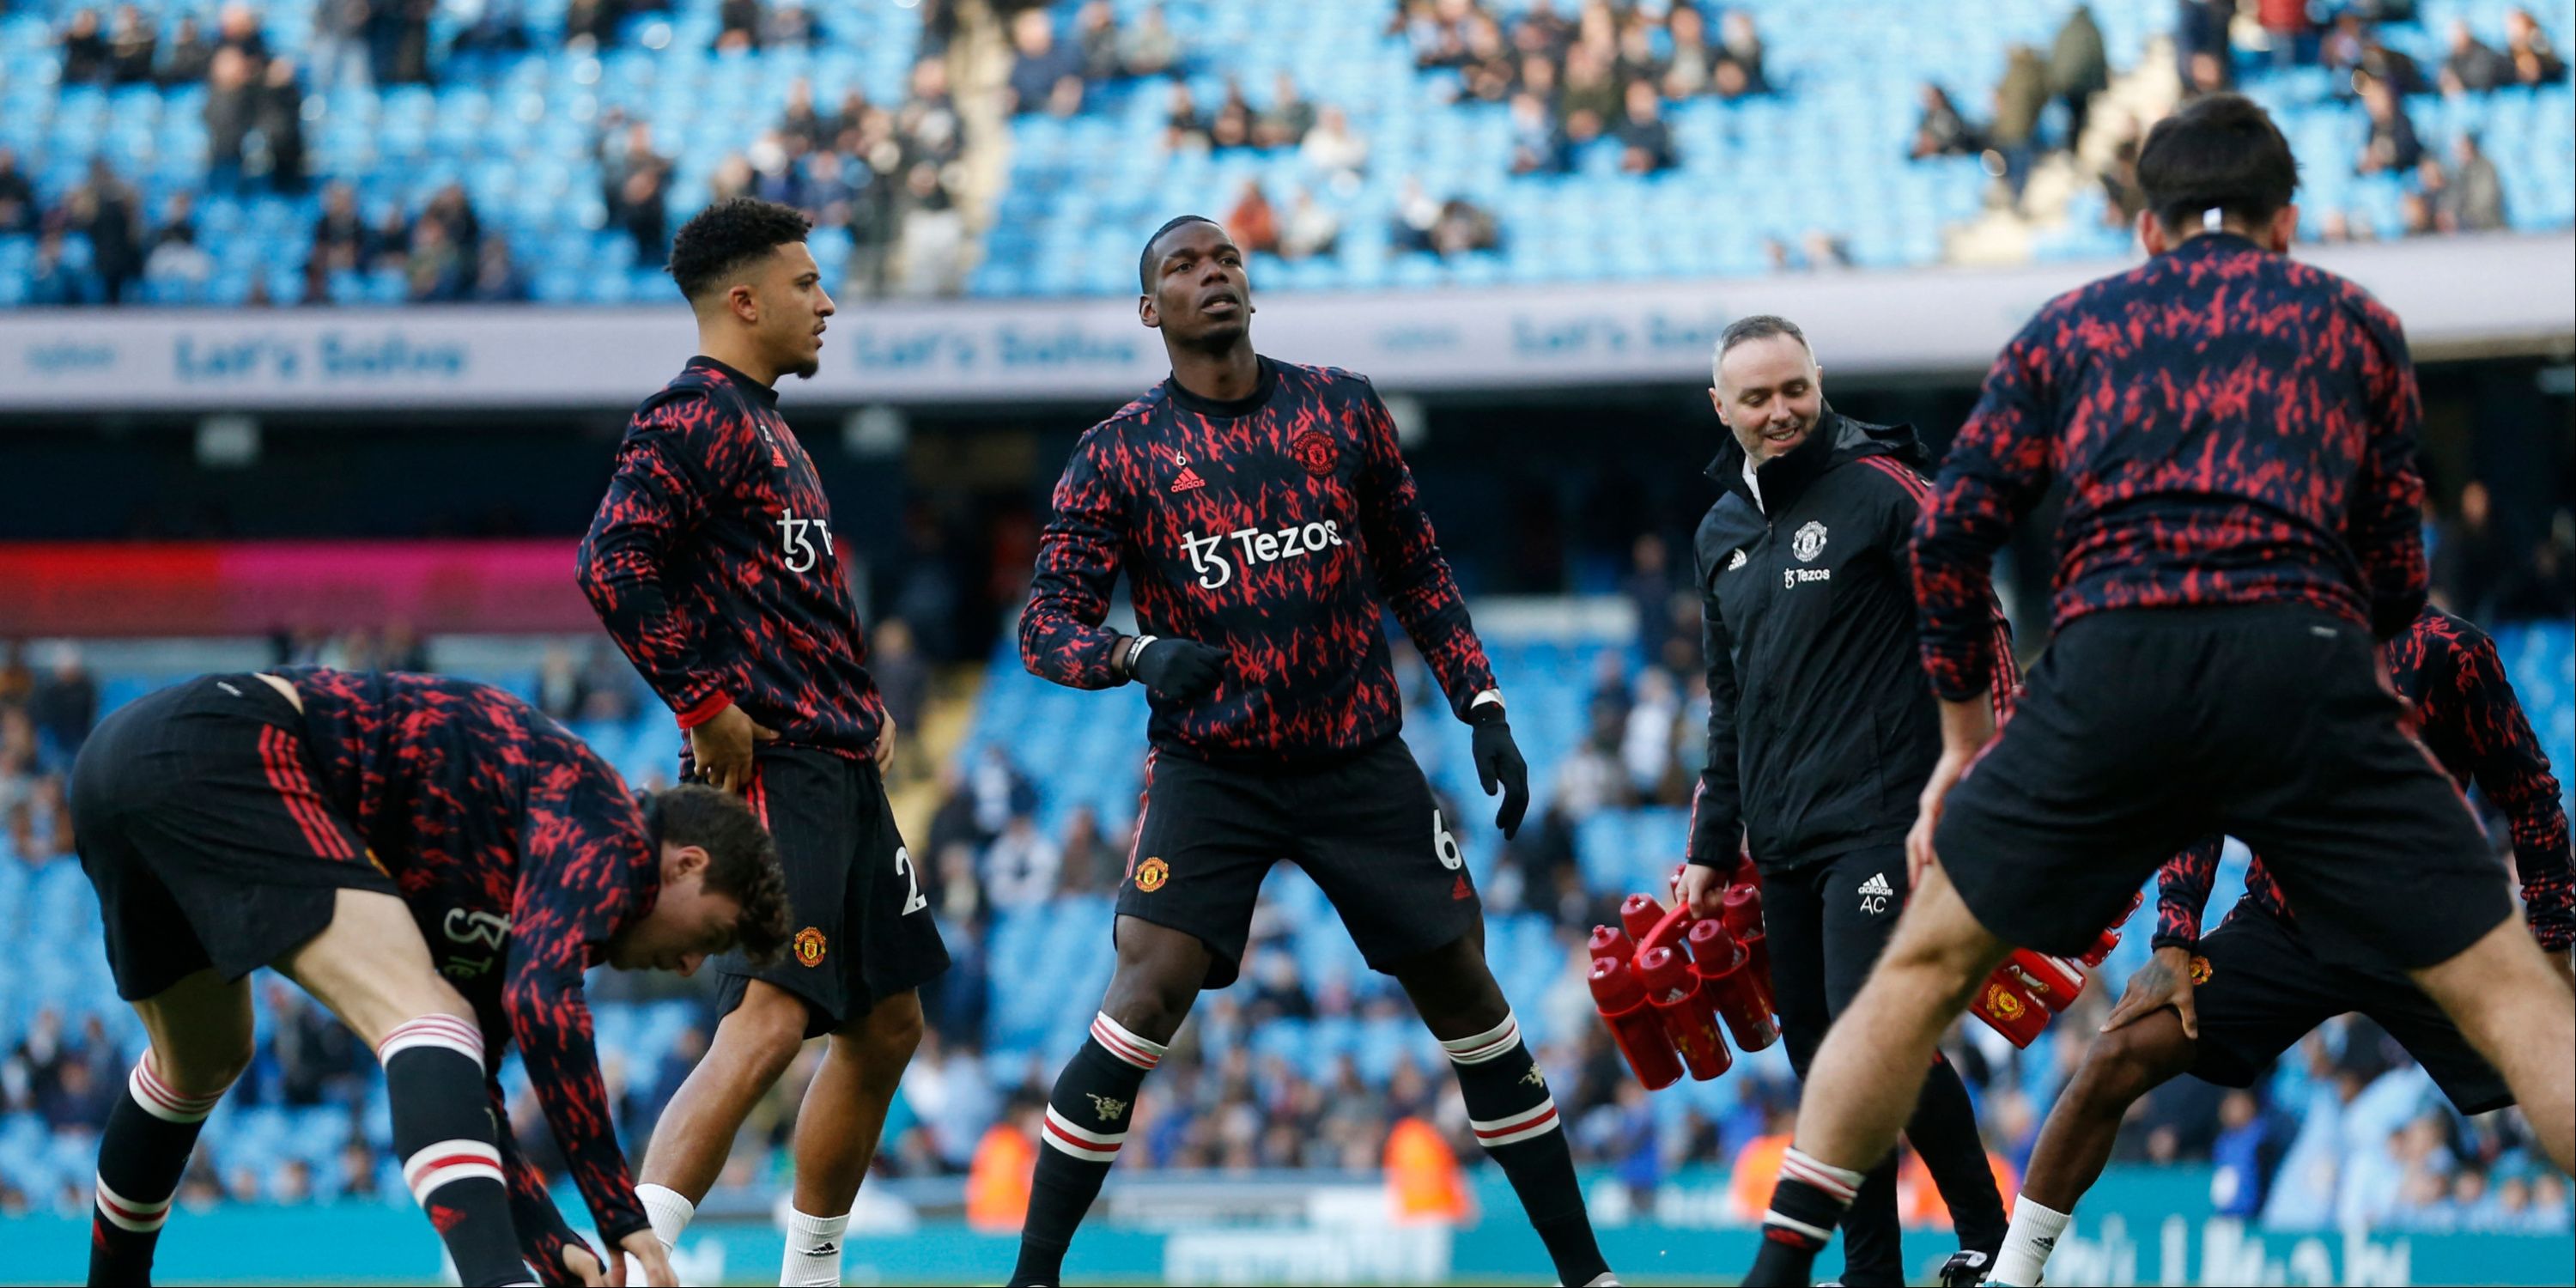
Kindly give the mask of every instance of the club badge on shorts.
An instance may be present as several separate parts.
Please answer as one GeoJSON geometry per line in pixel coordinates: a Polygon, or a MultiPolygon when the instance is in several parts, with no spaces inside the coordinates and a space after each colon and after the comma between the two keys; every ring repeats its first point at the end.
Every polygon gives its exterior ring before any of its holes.
{"type": "Polygon", "coordinates": [[[1152,893],[1164,885],[1169,875],[1167,863],[1159,857],[1149,857],[1138,866],[1133,878],[1136,888],[1143,893],[1152,893]]]}
{"type": "Polygon", "coordinates": [[[802,965],[809,968],[819,965],[827,951],[826,937],[818,928],[810,926],[796,933],[792,942],[792,950],[797,961],[802,965]]]}
{"type": "Polygon", "coordinates": [[[2214,973],[2211,963],[2205,956],[2194,955],[2190,960],[2188,968],[2190,980],[2195,987],[2207,983],[2214,973]]]}

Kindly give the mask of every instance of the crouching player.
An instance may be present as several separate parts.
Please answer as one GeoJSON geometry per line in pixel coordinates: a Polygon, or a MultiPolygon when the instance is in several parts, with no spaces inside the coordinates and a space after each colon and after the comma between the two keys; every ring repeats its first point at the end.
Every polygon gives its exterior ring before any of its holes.
{"type": "MultiPolygon", "coordinates": [[[[2155,959],[2137,973],[2042,1129],[1991,1284],[2035,1285],[2078,1199],[2102,1173],[2127,1108],[2158,1085],[2186,1071],[2223,1086],[2248,1087],[2280,1053],[2330,1016],[2357,1011],[2377,1021],[2417,1059],[2463,1113],[2482,1113],[2514,1102],[2506,1083],[2422,990],[2396,970],[2323,960],[2305,938],[2258,856],[2248,873],[2246,894],[2221,927],[2203,939],[2197,932],[2214,877],[2215,846],[2203,846],[2167,865],[2161,873],[2155,959]]],[[[2569,829],[2558,787],[2489,639],[2466,621],[2427,606],[2388,648],[2396,690],[2411,704],[2422,742],[2463,789],[2474,781],[2507,815],[2532,933],[2561,974],[2569,973],[2576,936],[2576,889],[2571,888],[2569,829]]]]}
{"type": "Polygon", "coordinates": [[[147,1284],[155,1244],[203,1120],[253,1056],[250,973],[265,964],[295,980],[373,1049],[384,1066],[403,1175],[468,1285],[530,1282],[529,1264],[547,1283],[608,1283],[607,1270],[556,1213],[539,1174],[514,1151],[496,1074],[501,1046],[515,1038],[543,1110],[603,1239],[635,1255],[653,1284],[675,1282],[639,1204],[611,1122],[581,984],[587,965],[692,972],[706,956],[737,947],[772,953],[787,936],[783,881],[770,839],[741,801],[705,786],[634,798],[615,771],[561,726],[499,689],[436,676],[300,668],[201,677],[141,698],[103,721],[76,761],[69,790],[79,854],[102,902],[110,967],[150,1039],[101,1137],[89,1283],[147,1284]]]}

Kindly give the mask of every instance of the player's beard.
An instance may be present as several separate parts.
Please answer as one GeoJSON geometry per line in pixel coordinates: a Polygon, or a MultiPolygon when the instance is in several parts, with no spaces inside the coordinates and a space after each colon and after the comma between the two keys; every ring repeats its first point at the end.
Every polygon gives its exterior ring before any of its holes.
{"type": "Polygon", "coordinates": [[[807,357],[789,368],[789,373],[800,379],[810,379],[815,377],[819,370],[819,354],[807,357]]]}

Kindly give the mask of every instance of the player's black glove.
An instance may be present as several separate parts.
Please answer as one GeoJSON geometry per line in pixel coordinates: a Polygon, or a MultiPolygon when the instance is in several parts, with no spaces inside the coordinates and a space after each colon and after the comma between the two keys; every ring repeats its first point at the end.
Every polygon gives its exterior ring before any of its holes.
{"type": "Polygon", "coordinates": [[[1527,811],[1529,798],[1527,766],[1510,733],[1502,704],[1495,702],[1472,707],[1468,718],[1473,726],[1473,757],[1483,789],[1490,797],[1500,790],[1503,801],[1494,821],[1507,839],[1513,838],[1527,811]]]}
{"type": "Polygon", "coordinates": [[[1154,693],[1175,702],[1188,703],[1208,693],[1222,680],[1227,656],[1225,649],[1186,639],[1158,637],[1143,641],[1133,649],[1127,668],[1154,693]]]}

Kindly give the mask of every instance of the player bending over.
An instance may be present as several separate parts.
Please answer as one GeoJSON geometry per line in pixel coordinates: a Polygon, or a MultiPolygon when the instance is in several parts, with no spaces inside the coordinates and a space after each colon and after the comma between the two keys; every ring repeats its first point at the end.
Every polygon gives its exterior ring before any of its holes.
{"type": "MultiPolygon", "coordinates": [[[[2155,960],[2138,972],[2042,1129],[1991,1284],[2035,1285],[2078,1199],[2100,1175],[2128,1107],[2158,1085],[2185,1071],[2222,1086],[2248,1087],[2284,1050],[2332,1015],[2352,1011],[2371,1016],[2421,1063],[2463,1114],[2479,1114],[2511,1104],[2512,1092],[2439,1007],[2399,971],[2325,963],[2310,946],[2258,855],[2246,878],[2246,894],[2220,928],[2203,938],[2198,930],[2214,876],[2214,864],[2173,862],[2161,869],[2155,960]]],[[[2428,605],[2390,649],[2392,679],[2413,708],[2422,739],[2463,790],[2474,782],[2507,814],[2533,937],[2563,972],[2576,939],[2576,882],[2571,882],[2568,826],[2559,788],[2489,639],[2469,623],[2428,605]]]]}
{"type": "Polygon", "coordinates": [[[1925,660],[1942,703],[1943,747],[1907,848],[1923,874],[1888,949],[1817,1053],[1749,1285],[1802,1284],[1865,1173],[1892,1147],[1943,1030],[2014,944],[2063,955],[2081,951],[2171,853],[2214,832],[2239,836],[2262,855],[2320,959],[2409,975],[2505,1077],[2549,1156],[2563,1169],[2576,1159],[2576,999],[2519,923],[2505,873],[2455,787],[2412,735],[2378,653],[2424,603],[2426,576],[2414,445],[2421,408],[2398,319],[2357,285],[2284,255],[2297,226],[2295,158],[2271,119],[2248,99],[2223,93],[2198,99],[2152,129],[2137,159],[2147,263],[2055,298],[2005,347],[1924,508],[1913,553],[1925,660]],[[1991,554],[2058,477],[2069,485],[2055,546],[2054,640],[1999,736],[1986,698],[1991,554]]]}
{"type": "Polygon", "coordinates": [[[1567,1285],[1612,1282],[1591,1231],[1555,1105],[1482,954],[1482,913],[1454,838],[1399,733],[1402,701],[1380,620],[1391,608],[1434,670],[1456,716],[1472,726],[1475,761],[1486,792],[1504,791],[1496,823],[1509,837],[1527,809],[1526,769],[1506,727],[1503,701],[1400,453],[1390,415],[1363,377],[1258,357],[1248,336],[1253,306],[1241,252],[1213,221],[1187,216],[1163,226],[1140,257],[1140,321],[1161,332],[1174,375],[1082,437],[1058,484],[1019,641],[1028,669],[1059,684],[1096,689],[1141,679],[1153,706],[1146,795],[1117,904],[1115,973],[1090,1036],[1053,1085],[1014,1284],[1057,1284],[1065,1248],[1127,1137],[1131,1106],[1200,991],[1236,979],[1261,881],[1278,857],[1293,858],[1329,896],[1371,967],[1396,976],[1455,1066],[1474,1131],[1509,1178],[1567,1285]],[[1119,572],[1128,575],[1142,634],[1127,637],[1101,625],[1119,572]]]}
{"type": "Polygon", "coordinates": [[[497,1076],[502,1048],[515,1038],[542,1109],[603,1239],[638,1256],[652,1284],[676,1282],[641,1210],[613,1129],[581,985],[588,965],[692,972],[712,952],[774,952],[787,936],[782,879],[770,840],[744,806],[709,787],[683,787],[638,800],[604,761],[559,725],[506,692],[434,676],[300,668],[202,677],[143,697],[103,720],[77,759],[69,787],[78,851],[103,905],[107,950],[119,992],[140,1015],[149,1039],[100,1143],[90,1284],[147,1284],[155,1244],[204,1118],[253,1057],[250,972],[269,965],[293,979],[367,1043],[383,1063],[403,1174],[468,1286],[531,1282],[527,1262],[546,1283],[609,1283],[599,1257],[564,1225],[538,1172],[516,1153],[497,1076]]]}

